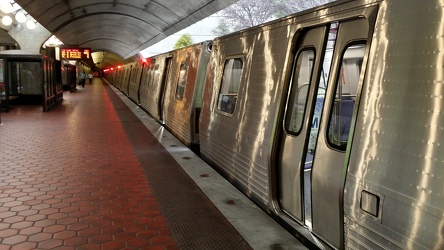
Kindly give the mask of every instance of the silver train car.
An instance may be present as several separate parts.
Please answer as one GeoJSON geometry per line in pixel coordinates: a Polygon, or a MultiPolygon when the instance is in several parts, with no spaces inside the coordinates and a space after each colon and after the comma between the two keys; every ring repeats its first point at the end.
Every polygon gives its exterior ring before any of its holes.
{"type": "MultiPolygon", "coordinates": [[[[146,93],[148,88],[139,87],[139,95],[165,113],[165,122],[169,112],[186,119],[197,119],[182,109],[192,110],[185,103],[196,97],[200,109],[198,132],[201,157],[217,170],[292,233],[303,240],[308,246],[323,249],[444,249],[444,15],[444,2],[436,0],[342,0],[286,17],[262,25],[214,39],[208,65],[204,62],[193,75],[206,76],[201,96],[193,84],[180,83],[183,59],[174,51],[149,60],[160,60],[158,81],[166,84],[162,102],[154,98],[162,98],[161,90],[146,93]],[[177,98],[182,84],[185,95],[182,100],[177,98]]],[[[181,128],[171,125],[167,127],[179,136],[181,128]]],[[[161,122],[160,115],[149,112],[161,122]]]]}
{"type": "Polygon", "coordinates": [[[198,124],[201,106],[202,106],[202,91],[205,80],[207,67],[211,53],[211,40],[188,46],[188,47],[165,53],[149,58],[144,61],[129,62],[106,77],[110,81],[126,95],[150,114],[154,119],[163,124],[179,139],[186,145],[198,151],[199,140],[198,131],[198,124]]]}

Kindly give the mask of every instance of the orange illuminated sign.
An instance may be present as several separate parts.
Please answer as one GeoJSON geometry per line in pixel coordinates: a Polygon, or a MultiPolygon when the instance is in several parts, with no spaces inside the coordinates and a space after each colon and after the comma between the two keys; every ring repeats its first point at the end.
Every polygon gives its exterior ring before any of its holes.
{"type": "Polygon", "coordinates": [[[61,48],[60,51],[60,55],[61,59],[66,60],[84,60],[91,59],[91,49],[89,48],[61,48]]]}

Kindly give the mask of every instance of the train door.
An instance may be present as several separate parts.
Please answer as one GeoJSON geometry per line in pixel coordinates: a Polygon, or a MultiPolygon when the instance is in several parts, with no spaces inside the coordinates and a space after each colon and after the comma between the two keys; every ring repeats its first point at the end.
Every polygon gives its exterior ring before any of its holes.
{"type": "Polygon", "coordinates": [[[351,124],[356,101],[357,93],[360,83],[363,60],[366,49],[367,40],[369,33],[369,24],[366,18],[339,22],[338,33],[333,54],[331,75],[329,79],[329,84],[326,95],[316,143],[312,169],[311,183],[312,201],[312,228],[313,232],[335,247],[339,248],[343,247],[343,225],[344,221],[343,206],[343,193],[347,166],[344,167],[347,144],[352,138],[350,134],[351,124]]]}
{"type": "Polygon", "coordinates": [[[328,29],[327,25],[320,27],[309,29],[299,34],[296,43],[296,52],[293,61],[292,75],[290,80],[289,93],[287,103],[287,107],[284,117],[284,128],[281,136],[278,157],[278,167],[277,194],[280,208],[287,214],[302,224],[306,225],[305,216],[303,198],[308,196],[304,194],[303,189],[301,185],[304,171],[306,139],[309,133],[311,121],[310,115],[313,109],[314,95],[316,91],[318,79],[315,75],[321,70],[323,53],[328,29]]]}
{"type": "Polygon", "coordinates": [[[317,41],[318,45],[311,41],[311,47],[316,48],[313,52],[309,51],[310,46],[305,42],[312,33],[320,28],[313,29],[305,34],[302,45],[298,46],[296,54],[292,79],[284,119],[284,131],[282,136],[278,183],[281,191],[279,197],[282,210],[310,229],[316,235],[330,245],[336,248],[343,248],[343,226],[344,220],[342,196],[344,188],[346,168],[344,165],[347,145],[351,138],[350,134],[352,115],[354,111],[358,89],[362,80],[361,74],[363,62],[369,31],[369,20],[364,18],[331,23],[329,36],[316,35],[325,39],[326,45],[322,54],[318,50],[321,41],[317,41]],[[313,53],[313,62],[304,67],[304,55],[313,53]],[[309,82],[308,86],[303,82],[309,82]]]}
{"type": "Polygon", "coordinates": [[[167,84],[169,80],[171,64],[172,64],[172,57],[167,57],[166,59],[165,57],[165,62],[164,69],[162,77],[160,84],[160,88],[158,104],[159,112],[159,118],[162,124],[164,124],[164,113],[165,95],[167,84]]]}
{"type": "Polygon", "coordinates": [[[125,89],[124,93],[128,96],[129,96],[129,92],[130,86],[132,82],[132,78],[134,74],[133,65],[131,65],[127,72],[126,82],[125,89]]]}
{"type": "Polygon", "coordinates": [[[137,97],[137,103],[140,107],[141,103],[141,99],[140,96],[141,88],[143,80],[143,75],[145,72],[145,70],[147,67],[146,63],[141,63],[140,66],[140,73],[137,75],[141,75],[140,76],[138,80],[137,97]]]}

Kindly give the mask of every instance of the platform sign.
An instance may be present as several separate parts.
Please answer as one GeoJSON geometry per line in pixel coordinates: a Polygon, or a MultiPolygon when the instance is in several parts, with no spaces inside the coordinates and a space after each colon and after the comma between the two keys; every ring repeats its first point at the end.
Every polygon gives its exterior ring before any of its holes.
{"type": "Polygon", "coordinates": [[[63,60],[86,60],[91,59],[91,49],[89,48],[61,48],[60,51],[60,58],[63,60]]]}

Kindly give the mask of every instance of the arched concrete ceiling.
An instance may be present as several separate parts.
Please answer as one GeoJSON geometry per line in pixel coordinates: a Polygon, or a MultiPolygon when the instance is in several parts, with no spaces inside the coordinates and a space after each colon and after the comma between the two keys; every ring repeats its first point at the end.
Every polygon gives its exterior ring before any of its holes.
{"type": "Polygon", "coordinates": [[[57,37],[66,45],[73,45],[81,47],[90,47],[93,52],[110,52],[124,59],[128,59],[137,55],[140,51],[181,30],[237,1],[238,0],[185,0],[181,1],[173,0],[44,0],[15,0],[18,4],[43,26],[57,37]]]}

